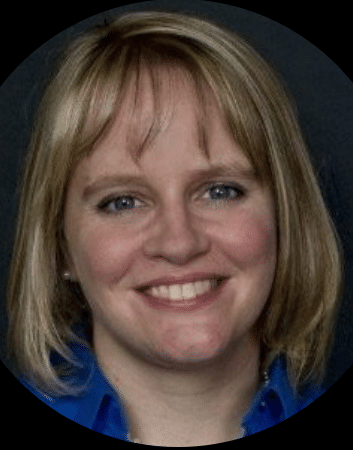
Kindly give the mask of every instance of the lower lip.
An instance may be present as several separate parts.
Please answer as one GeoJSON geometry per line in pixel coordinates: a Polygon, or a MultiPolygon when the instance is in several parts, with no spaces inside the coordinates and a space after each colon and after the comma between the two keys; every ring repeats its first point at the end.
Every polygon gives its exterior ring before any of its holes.
{"type": "Polygon", "coordinates": [[[138,292],[144,301],[151,307],[155,309],[166,311],[179,312],[185,313],[186,312],[192,312],[196,310],[202,309],[213,303],[217,301],[222,290],[227,280],[223,280],[216,288],[205,293],[192,299],[184,300],[171,300],[160,298],[153,297],[144,293],[138,292]]]}

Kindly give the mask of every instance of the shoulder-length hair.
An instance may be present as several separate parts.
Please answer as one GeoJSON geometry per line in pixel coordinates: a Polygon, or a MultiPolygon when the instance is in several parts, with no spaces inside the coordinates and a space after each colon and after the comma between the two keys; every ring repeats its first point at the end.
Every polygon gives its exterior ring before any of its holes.
{"type": "Polygon", "coordinates": [[[275,73],[245,40],[213,23],[190,15],[158,12],[125,14],[104,25],[99,25],[80,35],[67,47],[45,91],[37,113],[28,157],[22,179],[17,228],[8,284],[8,346],[11,357],[16,363],[16,371],[27,376],[44,392],[54,395],[75,394],[80,388],[64,382],[60,375],[60,366],[54,366],[51,356],[54,351],[73,367],[76,363],[68,345],[76,338],[90,346],[89,339],[83,340],[75,334],[74,326],[82,317],[92,327],[90,311],[79,285],[63,280],[62,273],[65,268],[65,240],[63,230],[63,213],[68,182],[77,164],[92,152],[96,143],[107,131],[123,102],[129,87],[134,86],[137,96],[141,69],[146,68],[151,78],[155,101],[154,116],[134,147],[137,157],[145,145],[158,132],[167,93],[161,87],[161,67],[182,68],[194,84],[199,101],[201,122],[206,120],[204,86],[212,90],[224,115],[229,130],[255,169],[260,180],[271,188],[275,204],[278,241],[277,266],[270,297],[256,325],[263,344],[262,369],[267,369],[276,356],[285,356],[291,381],[296,389],[307,382],[322,383],[330,349],[342,283],[342,253],[337,234],[324,202],[301,132],[293,102],[275,73]]]}

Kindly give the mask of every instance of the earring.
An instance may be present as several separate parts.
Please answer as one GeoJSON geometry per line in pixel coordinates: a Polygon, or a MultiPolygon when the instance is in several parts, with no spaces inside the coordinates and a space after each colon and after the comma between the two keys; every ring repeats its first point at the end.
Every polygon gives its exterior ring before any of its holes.
{"type": "Polygon", "coordinates": [[[69,271],[65,271],[62,273],[62,277],[66,280],[69,280],[70,279],[70,275],[69,271]]]}

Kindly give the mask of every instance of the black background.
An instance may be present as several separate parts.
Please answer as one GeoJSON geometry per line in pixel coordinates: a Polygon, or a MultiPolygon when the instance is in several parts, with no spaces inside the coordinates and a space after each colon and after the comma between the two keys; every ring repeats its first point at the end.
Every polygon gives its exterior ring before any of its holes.
{"type": "MultiPolygon", "coordinates": [[[[163,9],[196,13],[226,26],[248,39],[281,75],[298,106],[300,122],[307,140],[315,167],[318,172],[326,200],[344,245],[346,266],[346,286],[338,321],[333,352],[329,363],[326,382],[329,387],[347,371],[340,381],[299,416],[307,418],[291,428],[288,420],[275,428],[287,432],[290,444],[316,442],[319,437],[342,439],[348,431],[343,417],[348,415],[352,393],[351,384],[352,370],[346,371],[353,363],[353,330],[352,279],[353,248],[352,244],[353,142],[352,119],[353,115],[352,44],[349,6],[334,9],[323,6],[311,8],[309,4],[286,3],[273,8],[265,1],[262,6],[240,5],[236,7],[221,3],[202,1],[152,1],[132,4],[117,8],[115,3],[102,5],[72,4],[8,5],[1,10],[0,97],[0,210],[1,218],[0,237],[1,247],[0,270],[0,349],[3,348],[6,327],[5,306],[5,288],[13,241],[17,200],[15,191],[18,172],[25,156],[31,125],[31,114],[36,104],[39,89],[48,72],[51,59],[56,55],[56,49],[80,31],[110,15],[108,11],[122,13],[127,11],[163,9]]],[[[45,416],[32,414],[40,405],[4,368],[1,373],[5,427],[17,441],[35,443],[42,445],[68,443],[68,436],[67,421],[54,412],[45,408],[45,416]]],[[[271,429],[258,435],[271,437],[271,429]]],[[[243,446],[251,438],[235,443],[243,446]]],[[[107,443],[115,443],[107,437],[107,443]]],[[[72,431],[82,428],[77,425],[72,431]]]]}

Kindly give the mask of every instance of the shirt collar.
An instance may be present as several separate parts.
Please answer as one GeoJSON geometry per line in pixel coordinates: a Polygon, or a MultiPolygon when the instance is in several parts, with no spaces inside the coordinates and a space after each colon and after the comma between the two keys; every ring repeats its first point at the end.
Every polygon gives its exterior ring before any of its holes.
{"type": "MultiPolygon", "coordinates": [[[[115,399],[123,415],[123,408],[118,395],[115,390],[108,381],[99,366],[96,359],[90,350],[78,347],[75,351],[76,356],[84,363],[85,376],[87,380],[87,387],[81,398],[82,412],[84,421],[88,426],[93,424],[101,406],[104,397],[107,396],[115,399]]],[[[285,364],[282,358],[277,358],[272,364],[268,372],[268,378],[263,381],[253,401],[248,415],[251,414],[251,410],[262,404],[269,395],[276,396],[278,400],[278,404],[283,408],[284,420],[296,413],[296,395],[289,382],[287,375],[285,364]]],[[[83,378],[81,374],[80,379],[83,378]]]]}
{"type": "Polygon", "coordinates": [[[279,357],[274,361],[269,370],[268,379],[268,383],[265,382],[263,388],[264,394],[268,393],[272,391],[276,395],[283,410],[284,419],[288,418],[297,412],[297,396],[289,381],[287,373],[286,365],[283,358],[279,357]]]}
{"type": "Polygon", "coordinates": [[[85,388],[83,392],[79,395],[80,409],[80,422],[90,429],[94,429],[98,416],[102,414],[102,408],[108,409],[112,407],[116,408],[114,416],[118,419],[121,431],[124,435],[128,432],[125,412],[119,396],[107,379],[100,368],[96,359],[91,349],[74,346],[73,350],[76,357],[82,364],[82,370],[78,371],[76,377],[80,382],[84,382],[85,388]]]}
{"type": "Polygon", "coordinates": [[[298,410],[298,402],[296,394],[289,381],[287,374],[285,362],[283,358],[279,357],[273,361],[268,372],[264,378],[255,395],[248,410],[243,419],[242,425],[246,430],[247,434],[253,434],[268,428],[286,419],[295,414],[298,410]]]}
{"type": "MultiPolygon", "coordinates": [[[[76,399],[79,405],[75,419],[78,422],[91,429],[96,429],[99,423],[106,422],[104,415],[113,414],[116,421],[115,426],[119,435],[128,436],[127,416],[120,398],[114,387],[109,382],[99,366],[94,354],[90,349],[74,344],[71,348],[83,367],[76,372],[75,380],[84,384],[85,388],[81,395],[76,399]]],[[[296,395],[289,382],[285,363],[283,358],[276,358],[268,370],[268,377],[263,380],[243,420],[243,425],[249,434],[260,431],[288,418],[297,412],[298,404],[296,395]]]]}

